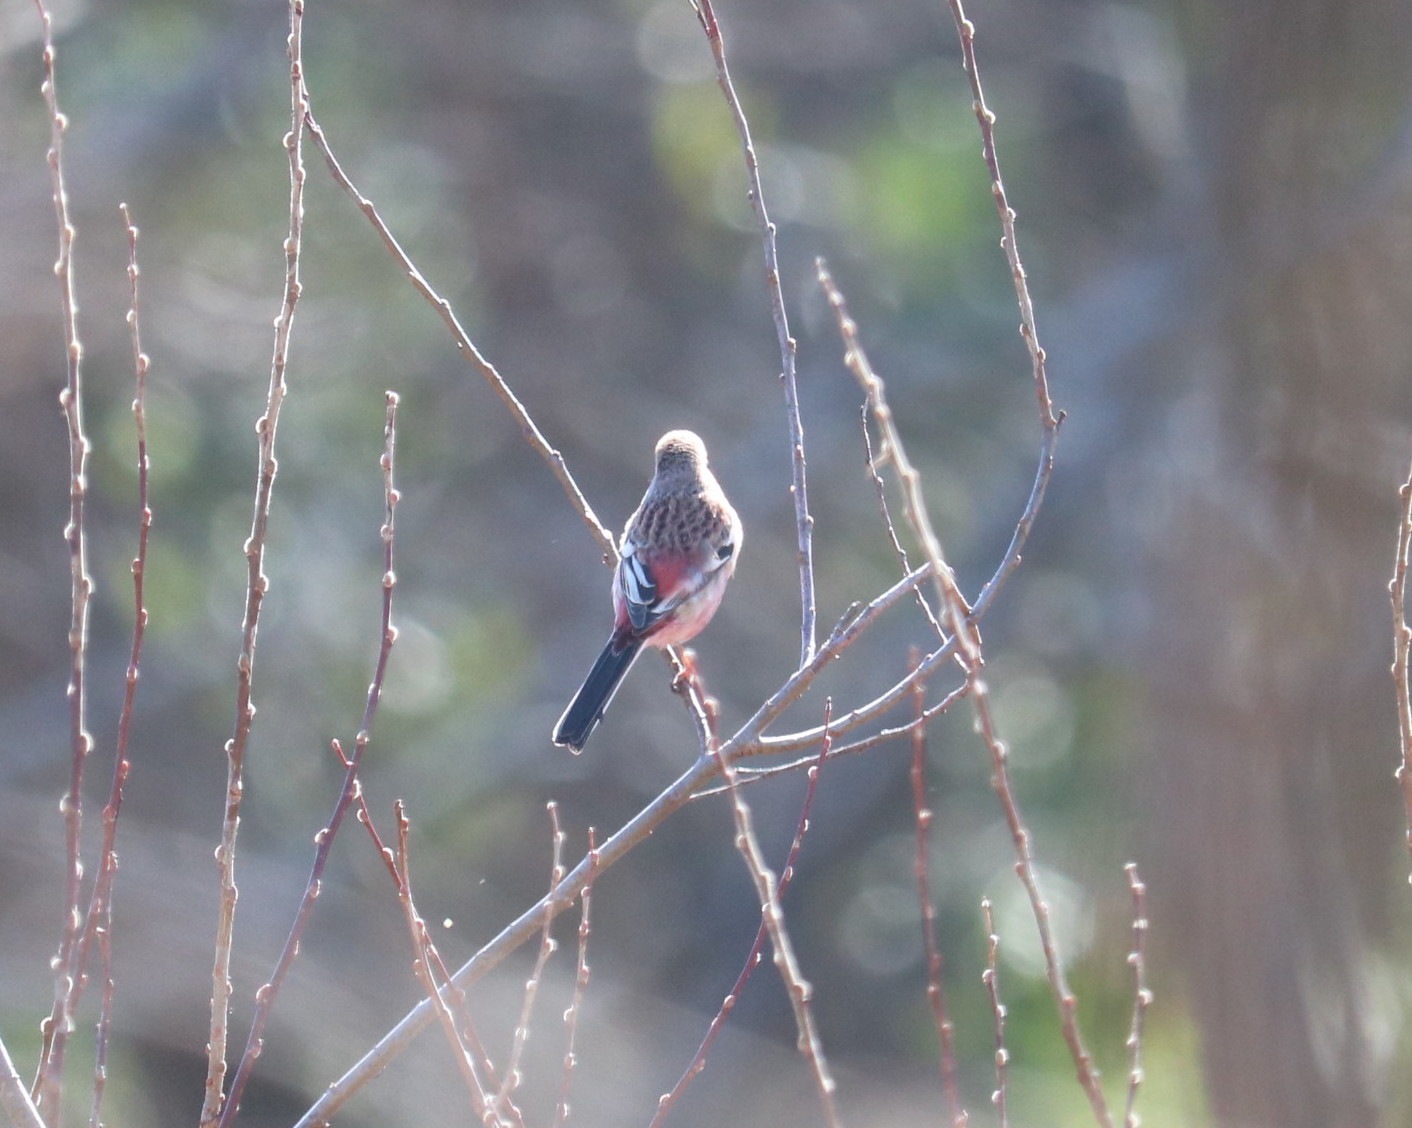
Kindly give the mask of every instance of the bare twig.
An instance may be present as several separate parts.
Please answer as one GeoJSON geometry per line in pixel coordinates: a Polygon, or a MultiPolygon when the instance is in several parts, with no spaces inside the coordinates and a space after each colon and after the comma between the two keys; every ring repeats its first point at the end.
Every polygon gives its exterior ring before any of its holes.
{"type": "Polygon", "coordinates": [[[284,139],[288,160],[290,189],[288,233],[284,242],[285,282],[281,306],[275,321],[275,336],[265,411],[257,422],[258,468],[251,531],[244,547],[247,563],[247,585],[240,652],[237,663],[237,709],[233,735],[226,745],[228,772],[221,842],[217,850],[220,896],[215,946],[207,1077],[200,1121],[202,1128],[229,1120],[223,1113],[230,1000],[233,988],[230,977],[231,950],[236,902],[235,855],[243,790],[244,760],[255,711],[252,698],[259,616],[270,582],[263,568],[277,461],[275,457],[277,424],[287,391],[285,378],[294,314],[301,293],[300,258],[304,220],[303,118],[307,105],[303,79],[302,44],[303,0],[290,0],[288,47],[291,105],[290,128],[284,139]]]}
{"type": "Polygon", "coordinates": [[[1082,1037],[1077,1020],[1077,1000],[1069,985],[1050,918],[1049,906],[1040,891],[1029,831],[1022,818],[1009,776],[1007,747],[998,735],[984,679],[977,673],[971,676],[972,700],[979,733],[990,753],[992,764],[992,786],[1000,800],[1016,855],[1015,868],[1028,897],[1043,951],[1047,977],[1060,1019],[1061,1031],[1076,1069],[1077,1078],[1087,1097],[1096,1120],[1104,1128],[1111,1128],[1112,1118],[1091,1056],[1082,1037]]]}
{"type": "MultiPolygon", "coordinates": [[[[830,747],[829,759],[862,753],[887,742],[908,737],[969,694],[969,686],[963,683],[938,702],[925,708],[921,714],[900,725],[884,728],[871,735],[849,743],[830,747]]],[[[739,767],[737,773],[738,786],[746,786],[780,775],[796,771],[815,761],[815,756],[809,755],[763,768],[739,767]]],[[[766,751],[758,743],[741,751],[740,759],[766,751]]],[[[722,785],[698,791],[694,798],[701,798],[718,793],[722,785]]],[[[770,751],[779,751],[771,745],[770,751]]]]}
{"type": "MultiPolygon", "coordinates": [[[[867,414],[871,404],[864,408],[860,421],[866,466],[873,482],[885,528],[904,575],[912,570],[908,555],[898,536],[887,499],[886,486],[877,468],[880,461],[875,457],[867,423],[867,414]]],[[[849,336],[855,333],[857,327],[842,308],[842,296],[833,285],[823,258],[818,258],[816,264],[827,296],[834,306],[846,346],[846,356],[855,356],[854,347],[848,344],[849,336]]],[[[938,637],[945,638],[945,630],[919,587],[915,592],[917,603],[938,637]]],[[[865,361],[857,367],[850,363],[857,376],[860,371],[870,374],[865,361]]],[[[867,388],[867,375],[859,377],[867,388]]],[[[896,467],[900,477],[903,470],[900,466],[896,467]]],[[[889,456],[885,447],[884,460],[889,456]]],[[[890,408],[886,414],[890,423],[890,408]]]]}
{"type": "Polygon", "coordinates": [[[1394,632],[1394,657],[1392,672],[1395,686],[1399,728],[1400,761],[1395,775],[1401,786],[1407,825],[1406,838],[1408,849],[1412,855],[1412,684],[1409,657],[1412,653],[1412,629],[1408,625],[1405,606],[1409,561],[1412,550],[1412,469],[1399,491],[1401,506],[1394,571],[1389,587],[1392,604],[1394,632]]]}
{"type": "Polygon", "coordinates": [[[712,52],[719,84],[730,111],[743,150],[748,184],[748,198],[762,239],[767,288],[781,356],[781,381],[784,394],[791,453],[792,479],[791,492],[795,506],[801,603],[801,645],[799,665],[804,668],[812,659],[815,651],[816,612],[812,550],[812,517],[809,512],[803,428],[800,413],[795,370],[797,343],[790,334],[779,269],[775,226],[768,217],[757,158],[746,116],[730,76],[722,30],[710,0],[691,0],[712,52]]]}
{"type": "Polygon", "coordinates": [[[831,1128],[840,1124],[834,1097],[836,1083],[830,1073],[811,1007],[812,987],[804,978],[797,961],[780,902],[778,881],[765,862],[753,825],[752,813],[735,782],[734,765],[717,745],[709,754],[718,761],[720,773],[726,782],[736,829],[735,843],[746,863],[759,899],[764,924],[768,931],[776,965],[793,1008],[799,1049],[809,1065],[825,1122],[831,1128]]]}
{"type": "MultiPolygon", "coordinates": [[[[694,1078],[704,1071],[708,1053],[760,961],[768,930],[762,919],[740,973],[713,1019],[692,1060],[672,1090],[661,1097],[650,1128],[659,1128],[667,1114],[694,1078]]],[[[831,752],[832,739],[828,724],[832,704],[831,699],[825,702],[825,735],[820,744],[820,751],[808,769],[806,790],[795,832],[780,876],[777,897],[782,899],[794,875],[795,867],[804,837],[810,827],[810,818],[821,769],[831,752]]]]}
{"type": "Polygon", "coordinates": [[[263,1032],[279,991],[299,949],[300,940],[321,891],[323,876],[332,846],[345,815],[359,793],[358,770],[369,743],[390,657],[398,634],[391,620],[395,583],[395,513],[400,497],[394,478],[398,395],[390,391],[385,393],[386,407],[384,447],[380,462],[384,480],[384,520],[379,533],[383,548],[382,605],[378,654],[352,756],[348,758],[343,786],[330,819],[316,836],[316,853],[302,899],[284,946],[269,981],[256,993],[256,1009],[244,1050],[220,1116],[220,1128],[227,1128],[233,1121],[250,1074],[263,1046],[263,1032]]]}
{"type": "Polygon", "coordinates": [[[492,1102],[485,1082],[480,1075],[474,1055],[463,1039],[449,1007],[443,998],[433,971],[433,948],[423,919],[417,911],[412,897],[409,870],[408,821],[403,804],[399,799],[395,804],[397,844],[394,863],[399,895],[415,953],[413,964],[414,970],[444,1030],[471,1098],[477,1118],[483,1123],[496,1128],[503,1123],[492,1109],[492,1102]]]}
{"type": "MultiPolygon", "coordinates": [[[[839,625],[805,670],[795,673],[720,750],[720,755],[705,754],[599,847],[595,865],[599,874],[618,862],[719,775],[721,760],[734,760],[759,749],[760,729],[805,691],[816,675],[931,572],[926,564],[871,601],[845,623],[839,625]]],[[[507,925],[456,972],[452,980],[463,989],[478,980],[543,927],[546,916],[555,916],[578,898],[587,879],[589,859],[583,858],[557,887],[507,925]]],[[[354,1092],[383,1069],[435,1019],[426,1000],[413,1009],[320,1097],[298,1122],[297,1128],[326,1124],[354,1092]]],[[[924,676],[951,654],[951,644],[946,644],[919,663],[917,676],[924,676]]]]}
{"type": "MultiPolygon", "coordinates": [[[[925,555],[935,568],[933,579],[944,607],[948,590],[959,603],[963,621],[972,609],[962,596],[943,556],[939,539],[932,526],[922,493],[920,475],[910,462],[885,395],[884,383],[873,369],[859,341],[856,324],[848,314],[844,297],[832,278],[823,259],[815,261],[818,279],[833,310],[845,348],[844,360],[865,392],[869,409],[879,429],[883,445],[878,462],[891,465],[902,487],[907,521],[919,541],[925,555]]],[[[887,513],[885,498],[881,498],[894,548],[901,556],[905,568],[906,558],[887,513]]],[[[928,617],[940,634],[942,628],[924,602],[928,617]]],[[[869,467],[873,467],[872,454],[869,449],[869,467]]]]}
{"type": "Polygon", "coordinates": [[[1010,207],[1001,176],[994,132],[995,116],[985,103],[974,47],[975,27],[966,17],[960,0],[947,0],[958,34],[966,73],[972,90],[973,108],[982,137],[984,158],[991,180],[992,192],[1002,231],[1002,247],[1007,257],[1021,321],[1020,332],[1029,352],[1036,398],[1043,435],[1039,465],[1029,497],[1003,558],[1003,563],[977,599],[977,605],[986,602],[1019,564],[1022,550],[1039,510],[1052,470],[1059,429],[1065,415],[1055,410],[1048,386],[1045,351],[1040,344],[1024,267],[1019,254],[1015,228],[1015,213],[1010,207]]]}
{"type": "Polygon", "coordinates": [[[1007,258],[1021,318],[1020,333],[1030,353],[1037,403],[1046,434],[1057,429],[1062,420],[1062,413],[1056,414],[1049,392],[1046,371],[1046,354],[1039,342],[1032,302],[1028,290],[1025,270],[1019,254],[1015,228],[1015,213],[1009,204],[1001,175],[994,132],[995,115],[986,106],[974,47],[975,27],[966,17],[960,0],[947,0],[959,37],[965,70],[972,90],[973,108],[982,137],[984,158],[991,179],[992,193],[1002,230],[1002,246],[1007,258]]]}
{"type": "Polygon", "coordinates": [[[378,233],[385,247],[397,262],[416,291],[436,310],[451,333],[457,351],[480,372],[495,393],[510,411],[526,441],[545,461],[605,552],[616,558],[616,544],[612,535],[598,519],[570,472],[561,453],[551,446],[524,406],[497,370],[482,354],[460,323],[449,301],[437,293],[402,248],[370,199],[362,194],[337,160],[323,131],[310,110],[306,106],[305,121],[311,137],[322,153],[334,179],[354,201],[378,233]]]}
{"type": "Polygon", "coordinates": [[[52,18],[43,0],[34,0],[42,25],[44,77],[41,86],[50,121],[50,145],[47,156],[58,237],[58,251],[54,269],[59,282],[67,365],[66,383],[59,396],[68,434],[69,470],[69,512],[64,534],[69,553],[71,586],[70,669],[67,691],[70,716],[71,762],[69,784],[61,803],[66,843],[65,913],[53,965],[55,977],[53,1008],[41,1026],[43,1043],[32,1096],[41,1115],[57,1123],[62,1096],[64,1054],[73,1023],[79,979],[76,961],[82,927],[81,890],[83,871],[81,854],[82,786],[85,764],[94,742],[87,728],[86,658],[89,608],[93,585],[87,569],[85,511],[88,456],[91,448],[83,424],[81,363],[83,350],[78,337],[73,252],[76,233],[70,218],[63,166],[63,136],[68,123],[58,104],[52,18]]]}
{"type": "Polygon", "coordinates": [[[1146,909],[1146,885],[1140,880],[1136,863],[1129,863],[1125,868],[1132,898],[1133,917],[1132,926],[1133,941],[1128,960],[1133,970],[1134,984],[1134,1004],[1127,1044],[1130,1062],[1124,1121],[1125,1128],[1138,1128],[1140,1121],[1135,1109],[1138,1091],[1144,1079],[1144,1028],[1146,1011],[1153,998],[1146,976],[1146,939],[1149,927],[1146,909]]]}
{"type": "Polygon", "coordinates": [[[987,966],[982,976],[987,992],[993,1016],[995,1049],[994,1058],[996,1086],[992,1094],[992,1102],[996,1109],[999,1128],[1005,1128],[1008,1122],[1007,1111],[1007,1081],[1009,1054],[1005,1040],[1006,1008],[1001,1000],[998,979],[999,936],[996,931],[991,903],[988,898],[982,900],[982,910],[987,936],[987,966]]]}
{"type": "Polygon", "coordinates": [[[90,1128],[98,1128],[106,1079],[107,1050],[114,990],[111,953],[112,889],[117,870],[116,831],[130,764],[127,757],[148,610],[145,603],[144,584],[148,544],[153,515],[149,498],[149,460],[147,446],[145,404],[146,378],[151,362],[141,348],[138,254],[138,229],[133,223],[126,203],[121,208],[128,237],[130,304],[128,315],[135,376],[133,408],[137,443],[139,520],[137,552],[131,564],[134,589],[135,617],[115,754],[113,778],[109,799],[103,810],[103,834],[99,869],[86,919],[78,962],[82,984],[88,946],[96,935],[99,942],[103,991],[95,1039],[95,1073],[90,1128]]]}
{"type": "MultiPolygon", "coordinates": [[[[961,1099],[957,1081],[954,1028],[948,1014],[942,974],[943,961],[936,933],[936,906],[930,890],[929,869],[929,833],[934,813],[926,801],[926,774],[925,686],[919,682],[913,687],[913,701],[916,724],[912,727],[912,755],[911,777],[916,835],[915,877],[917,881],[926,961],[927,986],[926,993],[938,1038],[939,1064],[943,1091],[954,1128],[965,1128],[969,1120],[961,1099]]],[[[914,649],[913,665],[919,657],[914,649]]]]}
{"type": "Polygon", "coordinates": [[[19,1075],[5,1043],[0,1038],[0,1104],[12,1128],[46,1128],[22,1079],[19,1075]]]}
{"type": "Polygon", "coordinates": [[[573,1074],[577,1061],[575,1047],[578,1023],[590,976],[590,970],[587,960],[587,947],[591,932],[591,894],[597,871],[598,854],[594,829],[590,827],[588,833],[588,872],[580,897],[581,911],[579,927],[575,983],[569,1006],[565,1011],[566,1039],[561,1085],[553,1123],[558,1128],[567,1122],[570,1112],[568,1098],[573,1074]]]}
{"type": "MultiPolygon", "coordinates": [[[[522,1080],[519,1069],[524,1047],[529,1037],[531,1017],[544,970],[557,945],[551,933],[552,916],[545,914],[539,947],[534,966],[527,981],[519,1019],[514,1032],[510,1056],[505,1071],[499,1097],[505,1101],[522,1080]]],[[[560,824],[557,802],[550,801],[547,806],[552,828],[551,840],[552,854],[550,887],[551,893],[563,880],[565,872],[562,860],[565,835],[560,824]]]]}

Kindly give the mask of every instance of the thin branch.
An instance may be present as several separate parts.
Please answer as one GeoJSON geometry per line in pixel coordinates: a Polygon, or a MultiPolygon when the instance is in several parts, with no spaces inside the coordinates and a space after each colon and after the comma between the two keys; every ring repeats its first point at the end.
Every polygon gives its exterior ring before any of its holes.
{"type": "Polygon", "coordinates": [[[382,601],[379,648],[373,677],[366,696],[364,712],[352,756],[348,758],[343,786],[330,819],[316,837],[316,852],[304,893],[284,946],[269,981],[256,992],[256,1009],[245,1047],[219,1120],[220,1128],[229,1128],[238,1110],[245,1085],[263,1046],[263,1033],[280,988],[298,952],[300,940],[320,894],[328,857],[345,815],[359,793],[358,770],[367,749],[397,631],[392,622],[393,596],[396,584],[395,565],[395,517],[400,495],[394,482],[398,395],[390,391],[385,393],[386,411],[383,452],[380,460],[384,481],[384,519],[379,533],[383,548],[382,601]]]}
{"type": "Polygon", "coordinates": [[[32,1096],[41,1114],[57,1122],[62,1098],[63,1065],[68,1036],[72,1031],[79,977],[76,958],[82,928],[81,889],[83,870],[81,854],[82,786],[85,764],[94,744],[86,724],[86,670],[89,612],[93,585],[87,569],[85,513],[89,443],[83,424],[81,364],[83,349],[78,337],[73,255],[76,233],[70,219],[63,166],[63,136],[68,123],[58,104],[52,18],[43,0],[34,0],[42,25],[44,77],[41,86],[50,121],[50,145],[47,156],[58,236],[58,252],[54,268],[59,285],[67,365],[66,383],[59,396],[68,434],[69,472],[69,512],[64,534],[69,553],[71,586],[70,671],[67,689],[70,717],[71,762],[69,784],[61,803],[66,849],[65,914],[53,967],[55,976],[53,1008],[41,1025],[43,1044],[32,1096]]]}
{"type": "Polygon", "coordinates": [[[799,665],[802,669],[813,659],[816,642],[816,610],[812,548],[813,517],[809,514],[803,428],[800,413],[795,368],[797,344],[790,334],[779,269],[775,226],[768,217],[758,163],[745,113],[731,80],[721,27],[710,0],[691,0],[712,51],[719,85],[727,103],[743,150],[748,182],[748,197],[763,245],[766,281],[781,357],[781,379],[784,395],[791,452],[792,479],[791,492],[795,507],[801,601],[801,645],[799,665]]]}
{"type": "Polygon", "coordinates": [[[1046,354],[1039,342],[1032,301],[1028,291],[1026,272],[1019,254],[1015,226],[1016,214],[1009,204],[1001,175],[994,131],[995,115],[986,106],[974,47],[975,27],[966,17],[960,0],[947,0],[959,37],[964,67],[972,90],[973,108],[982,137],[984,159],[991,179],[992,193],[1002,230],[1002,247],[1007,257],[1021,320],[1020,333],[1030,353],[1038,408],[1046,435],[1057,430],[1063,418],[1062,413],[1056,414],[1049,392],[1046,371],[1046,354]]]}
{"type": "MultiPolygon", "coordinates": [[[[506,1100],[521,1082],[520,1063],[525,1045],[530,1035],[530,1023],[538,990],[547,963],[557,946],[551,931],[553,918],[546,914],[541,932],[539,948],[531,974],[527,980],[519,1019],[514,1032],[510,1054],[499,1094],[499,1100],[506,1100]]],[[[563,880],[565,873],[562,858],[565,835],[560,824],[557,802],[550,801],[547,806],[552,828],[551,841],[552,856],[550,884],[551,893],[563,880]]]]}
{"type": "MultiPolygon", "coordinates": [[[[887,499],[886,486],[878,470],[879,460],[875,457],[867,423],[867,413],[872,404],[864,407],[860,420],[861,434],[865,451],[865,464],[874,485],[880,511],[889,540],[898,558],[904,575],[912,570],[908,555],[899,538],[887,499]]],[[[833,285],[823,259],[819,258],[816,262],[820,278],[832,305],[835,295],[838,300],[834,307],[839,317],[840,329],[847,343],[849,335],[855,332],[855,325],[842,308],[842,296],[833,285]]],[[[945,630],[919,587],[915,592],[918,605],[939,638],[945,638],[945,630]]],[[[865,361],[855,372],[865,371],[870,374],[865,361]]],[[[845,355],[854,356],[852,347],[847,347],[845,355]]],[[[859,377],[867,388],[867,375],[859,377]]],[[[887,447],[883,458],[888,458],[887,447]]],[[[900,476],[903,468],[897,467],[900,476]]]]}
{"type": "Polygon", "coordinates": [[[765,862],[753,825],[752,813],[736,784],[733,764],[718,746],[711,752],[727,785],[736,829],[735,844],[745,861],[755,887],[765,926],[768,930],[776,967],[782,979],[794,1013],[799,1049],[809,1065],[825,1122],[832,1128],[840,1124],[834,1097],[836,1083],[831,1075],[811,1009],[812,987],[802,975],[785,922],[779,896],[780,884],[765,862]]]}
{"type": "Polygon", "coordinates": [[[255,712],[252,697],[259,616],[270,582],[263,568],[276,468],[275,443],[280,411],[287,392],[285,377],[294,315],[301,291],[300,258],[304,220],[303,198],[306,174],[303,162],[303,120],[307,105],[303,79],[302,46],[303,0],[290,0],[288,47],[291,107],[290,128],[284,139],[288,160],[290,188],[288,230],[285,242],[285,285],[276,325],[265,412],[257,422],[258,468],[251,531],[244,548],[247,561],[247,584],[240,651],[237,663],[237,709],[233,735],[226,745],[228,772],[221,840],[217,853],[220,893],[215,945],[207,1076],[200,1124],[204,1128],[229,1121],[223,1112],[231,990],[230,967],[236,900],[235,855],[243,790],[244,760],[255,712]]]}
{"type": "MultiPolygon", "coordinates": [[[[917,723],[912,726],[912,764],[910,773],[913,799],[916,853],[914,867],[917,883],[926,961],[927,986],[926,994],[938,1038],[938,1056],[942,1086],[954,1128],[965,1128],[969,1120],[961,1099],[957,1080],[954,1028],[948,1014],[942,974],[943,961],[936,933],[936,904],[931,894],[929,874],[929,833],[934,813],[926,802],[926,729],[925,686],[919,682],[913,689],[914,718],[917,723]]],[[[918,660],[914,650],[913,664],[918,660]]]]}
{"type": "MultiPolygon", "coordinates": [[[[816,265],[818,280],[834,313],[845,348],[844,360],[865,392],[869,409],[880,431],[883,446],[878,461],[892,466],[902,488],[907,521],[917,538],[927,559],[932,562],[939,599],[945,607],[948,590],[959,603],[962,621],[969,616],[971,608],[961,595],[943,555],[939,539],[931,523],[922,492],[920,475],[910,462],[885,395],[885,384],[873,369],[859,341],[856,324],[848,313],[844,297],[832,278],[823,259],[817,258],[816,265]]],[[[905,567],[906,558],[888,517],[888,525],[894,546],[901,556],[905,567]]],[[[924,603],[928,618],[940,634],[945,633],[924,603]]],[[[882,498],[884,514],[887,518],[886,500],[882,498]]],[[[869,449],[869,467],[873,465],[869,449]]],[[[965,629],[953,623],[954,629],[965,629]]]]}
{"type": "MultiPolygon", "coordinates": [[[[713,1019],[692,1060],[672,1090],[661,1097],[650,1128],[659,1128],[667,1114],[689,1085],[705,1068],[708,1053],[715,1041],[762,957],[763,947],[768,934],[767,926],[762,919],[740,973],[713,1019]]],[[[807,772],[807,784],[800,814],[780,878],[777,895],[781,901],[793,878],[803,839],[811,824],[810,817],[822,767],[831,754],[832,737],[828,730],[828,716],[832,706],[831,699],[825,702],[825,736],[821,742],[820,750],[807,772]]]]}
{"type": "Polygon", "coordinates": [[[0,1104],[12,1128],[46,1128],[22,1079],[19,1075],[5,1043],[0,1038],[0,1104]]]}
{"type": "Polygon", "coordinates": [[[311,137],[321,152],[334,179],[353,200],[376,230],[386,248],[397,262],[414,288],[437,312],[450,331],[457,351],[481,373],[496,395],[510,411],[526,441],[545,461],[605,552],[616,558],[617,549],[613,536],[598,519],[570,472],[561,453],[552,447],[526,409],[494,366],[484,357],[460,323],[449,301],[437,293],[402,248],[370,199],[362,194],[338,162],[323,131],[307,106],[304,119],[311,137]]]}
{"type": "MultiPolygon", "coordinates": [[[[962,683],[938,702],[926,708],[921,714],[900,725],[884,728],[871,735],[849,743],[831,747],[829,759],[862,753],[887,742],[909,736],[969,694],[969,684],[962,683]]],[[[815,761],[811,755],[762,768],[739,767],[737,774],[739,786],[747,786],[780,775],[800,770],[815,761]]],[[[778,748],[763,749],[759,743],[741,751],[739,759],[767,751],[778,752],[778,748]]],[[[720,791],[720,786],[701,790],[694,798],[702,798],[720,791]]]]}
{"type": "MultiPolygon", "coordinates": [[[[441,1019],[446,1007],[463,1008],[465,1001],[464,991],[454,983],[416,909],[411,890],[409,872],[401,868],[399,854],[385,844],[374,823],[359,780],[355,787],[356,818],[365,828],[393,882],[405,914],[410,913],[419,923],[414,945],[414,961],[423,961],[434,976],[440,976],[443,986],[430,988],[424,1003],[436,1010],[432,1018],[441,1019]]],[[[500,1084],[494,1096],[490,1096],[490,1087],[496,1086],[495,1074],[485,1050],[468,1017],[463,1015],[463,1026],[458,1028],[453,1024],[449,1032],[454,1052],[468,1054],[487,1080],[484,1090],[487,1098],[481,1106],[484,1123],[496,1125],[508,1124],[510,1128],[524,1128],[522,1113],[509,1097],[505,1085],[500,1084]]],[[[330,744],[345,769],[352,763],[336,738],[330,744]]],[[[406,820],[403,805],[398,801],[393,806],[400,833],[406,820]]],[[[479,1092],[482,1088],[477,1080],[471,1092],[479,1092]]],[[[402,857],[408,856],[403,842],[402,857]]],[[[414,966],[414,971],[420,976],[420,969],[414,966]]]]}
{"type": "MultiPolygon", "coordinates": [[[[696,792],[719,776],[721,759],[733,760],[757,750],[761,728],[806,689],[816,675],[931,572],[926,564],[870,602],[855,615],[838,626],[806,670],[797,672],[721,749],[721,755],[703,754],[679,777],[602,844],[597,853],[596,870],[601,874],[630,852],[676,812],[693,800],[696,792]]],[[[558,886],[508,925],[455,972],[453,983],[466,988],[502,962],[505,957],[542,929],[546,916],[552,918],[577,900],[587,879],[589,859],[583,858],[558,886]]],[[[361,1086],[384,1069],[435,1019],[429,1002],[419,1003],[315,1102],[300,1120],[296,1128],[325,1124],[361,1086]]],[[[948,644],[922,661],[918,669],[928,673],[951,652],[948,644]]]]}
{"type": "Polygon", "coordinates": [[[415,908],[411,892],[408,837],[409,824],[402,801],[398,800],[395,805],[395,817],[398,843],[394,863],[399,895],[414,950],[413,967],[427,998],[432,1004],[449,1042],[473,1104],[477,1118],[487,1125],[498,1127],[503,1122],[495,1115],[486,1085],[480,1075],[474,1056],[462,1038],[451,1010],[443,998],[432,969],[433,948],[422,917],[415,908]]]}
{"type": "Polygon", "coordinates": [[[138,249],[139,232],[125,203],[121,207],[129,245],[128,273],[130,293],[129,323],[135,378],[133,409],[136,431],[139,515],[137,552],[130,566],[133,579],[135,614],[130,654],[114,758],[114,770],[109,799],[103,810],[103,833],[99,870],[87,916],[78,962],[82,984],[88,947],[95,935],[99,941],[103,991],[95,1039],[95,1075],[89,1128],[100,1128],[114,987],[111,947],[112,915],[112,890],[117,870],[116,831],[130,765],[127,755],[148,611],[145,604],[144,583],[149,536],[153,518],[149,496],[149,462],[146,433],[145,394],[150,361],[141,348],[138,249]]]}
{"type": "Polygon", "coordinates": [[[591,894],[597,871],[597,852],[594,829],[590,827],[588,833],[588,871],[580,899],[581,911],[579,927],[575,983],[569,1006],[565,1011],[566,1041],[561,1084],[553,1125],[558,1128],[567,1122],[570,1111],[568,1096],[577,1059],[575,1049],[578,1022],[590,977],[590,970],[587,960],[587,948],[591,932],[591,894]]]}
{"type": "Polygon", "coordinates": [[[1406,843],[1412,856],[1412,677],[1409,673],[1409,657],[1412,653],[1412,629],[1408,625],[1405,606],[1409,559],[1412,549],[1412,468],[1408,478],[1398,491],[1401,504],[1394,572],[1389,587],[1392,605],[1394,632],[1394,659],[1392,667],[1399,726],[1400,762],[1395,776],[1401,785],[1406,819],[1406,843]]]}
{"type": "Polygon", "coordinates": [[[1128,1085],[1124,1120],[1125,1128],[1138,1128],[1140,1120],[1135,1111],[1137,1095],[1145,1075],[1143,1062],[1145,1014],[1154,999],[1146,979],[1146,941],[1149,925],[1146,909],[1146,886],[1140,879],[1136,864],[1130,862],[1125,868],[1132,898],[1133,917],[1132,924],[1133,941],[1128,961],[1133,970],[1134,984],[1134,1004],[1127,1044],[1130,1059],[1128,1085]]]}
{"type": "Polygon", "coordinates": [[[1030,835],[1018,807],[1008,772],[1009,750],[998,736],[984,680],[977,674],[972,681],[972,701],[981,738],[990,752],[992,763],[992,786],[1000,800],[1016,853],[1016,871],[1028,897],[1042,947],[1048,980],[1060,1019],[1061,1031],[1075,1066],[1077,1078],[1087,1097],[1097,1122],[1105,1128],[1111,1128],[1112,1120],[1091,1055],[1084,1042],[1077,1020],[1077,1000],[1069,985],[1050,918],[1050,909],[1039,888],[1030,835]]]}
{"type": "Polygon", "coordinates": [[[999,936],[996,931],[991,903],[988,898],[982,900],[982,909],[987,935],[987,966],[982,976],[992,1011],[994,1026],[994,1061],[996,1084],[992,1094],[992,1102],[996,1109],[999,1128],[1005,1128],[1008,1122],[1007,1111],[1007,1077],[1010,1054],[1006,1046],[1005,1033],[1007,1009],[1001,1000],[998,979],[999,936]]]}

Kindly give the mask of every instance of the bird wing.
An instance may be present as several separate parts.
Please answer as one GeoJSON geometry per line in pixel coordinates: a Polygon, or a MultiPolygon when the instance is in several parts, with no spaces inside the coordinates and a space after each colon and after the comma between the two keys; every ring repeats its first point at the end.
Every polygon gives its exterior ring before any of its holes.
{"type": "Polygon", "coordinates": [[[704,587],[712,575],[732,559],[736,547],[731,539],[712,547],[698,559],[672,553],[649,553],[629,539],[624,544],[617,572],[617,581],[634,635],[640,635],[704,587]]]}

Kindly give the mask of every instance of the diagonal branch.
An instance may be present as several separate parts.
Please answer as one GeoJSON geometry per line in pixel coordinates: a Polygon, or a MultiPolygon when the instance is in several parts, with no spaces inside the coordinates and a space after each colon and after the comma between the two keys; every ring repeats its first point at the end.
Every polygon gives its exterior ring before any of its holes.
{"type": "Polygon", "coordinates": [[[437,293],[402,248],[380,215],[374,203],[360,192],[337,160],[321,127],[306,106],[304,121],[313,140],[320,150],[334,179],[354,201],[378,233],[385,247],[397,262],[414,288],[438,313],[451,333],[458,352],[479,371],[512,414],[525,440],[548,464],[571,501],[605,552],[616,557],[616,544],[611,534],[600,522],[573,477],[561,453],[551,446],[525,407],[497,370],[483,355],[462,326],[449,301],[437,293]]]}

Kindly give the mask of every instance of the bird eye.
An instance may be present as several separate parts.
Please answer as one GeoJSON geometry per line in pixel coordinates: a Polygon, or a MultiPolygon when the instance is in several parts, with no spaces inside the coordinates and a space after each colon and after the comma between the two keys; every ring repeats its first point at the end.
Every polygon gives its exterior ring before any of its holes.
{"type": "Polygon", "coordinates": [[[728,560],[734,553],[735,547],[733,543],[728,543],[718,548],[716,554],[718,559],[722,561],[728,560]]]}

